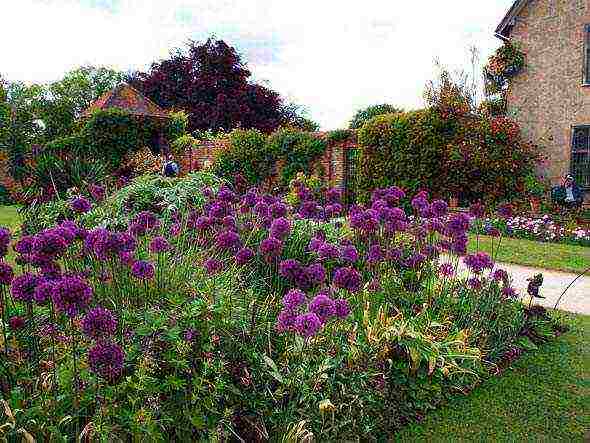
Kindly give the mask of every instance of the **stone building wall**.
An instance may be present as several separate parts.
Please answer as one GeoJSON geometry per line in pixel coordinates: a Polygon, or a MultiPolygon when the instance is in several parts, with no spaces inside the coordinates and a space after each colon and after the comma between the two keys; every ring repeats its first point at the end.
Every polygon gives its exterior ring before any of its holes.
{"type": "Polygon", "coordinates": [[[579,125],[590,124],[590,85],[584,85],[585,43],[585,26],[590,23],[590,0],[530,0],[517,18],[510,34],[510,39],[519,43],[526,56],[526,69],[515,78],[508,92],[508,114],[516,119],[522,127],[525,136],[542,146],[549,160],[547,172],[555,184],[562,176],[570,170],[572,127],[579,125]]]}

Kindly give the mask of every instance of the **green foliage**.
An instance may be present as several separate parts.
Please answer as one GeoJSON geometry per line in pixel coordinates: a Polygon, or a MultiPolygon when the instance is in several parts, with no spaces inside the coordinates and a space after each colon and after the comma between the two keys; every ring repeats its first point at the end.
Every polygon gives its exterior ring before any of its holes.
{"type": "Polygon", "coordinates": [[[178,159],[182,158],[185,153],[198,143],[198,140],[191,135],[185,134],[173,140],[170,144],[170,149],[174,158],[178,159]]]}
{"type": "Polygon", "coordinates": [[[186,135],[186,133],[188,122],[188,115],[184,111],[170,112],[169,115],[170,119],[166,127],[165,134],[166,138],[171,141],[176,140],[181,137],[186,135]]]}
{"type": "Polygon", "coordinates": [[[403,110],[392,105],[388,104],[378,104],[376,105],[372,105],[358,111],[356,113],[353,117],[349,125],[349,129],[359,129],[367,122],[373,118],[380,115],[403,112],[403,110]]]}
{"type": "Polygon", "coordinates": [[[281,173],[281,180],[280,184],[284,187],[288,186],[291,180],[295,177],[298,172],[302,172],[307,175],[311,174],[312,161],[322,155],[325,151],[327,147],[325,141],[321,140],[309,133],[288,129],[281,129],[271,135],[268,140],[269,151],[284,162],[281,173]]]}
{"type": "Polygon", "coordinates": [[[328,132],[326,139],[329,144],[336,144],[345,141],[349,139],[354,135],[354,131],[346,129],[339,129],[328,132]]]}
{"type": "Polygon", "coordinates": [[[273,167],[276,156],[274,152],[271,152],[267,143],[266,136],[261,131],[254,129],[247,130],[237,129],[230,132],[227,142],[227,147],[219,150],[211,167],[212,173],[220,177],[231,178],[235,173],[240,173],[250,183],[259,183],[270,175],[273,167]]]}
{"type": "Polygon", "coordinates": [[[462,115],[463,111],[456,115],[457,108],[450,104],[452,100],[445,99],[443,107],[435,106],[424,110],[380,116],[368,122],[358,133],[359,146],[362,150],[358,161],[356,190],[361,200],[366,200],[372,189],[394,185],[402,186],[412,191],[425,188],[441,197],[459,196],[463,201],[486,200],[494,202],[513,197],[524,191],[524,178],[534,167],[540,156],[537,147],[526,142],[520,137],[520,129],[516,123],[504,117],[491,118],[485,115],[462,115]]]}
{"type": "Polygon", "coordinates": [[[524,178],[525,191],[531,196],[541,198],[547,195],[548,188],[543,182],[537,175],[533,173],[528,173],[524,178]]]}
{"type": "Polygon", "coordinates": [[[149,146],[154,133],[158,128],[157,123],[148,118],[141,118],[119,109],[96,110],[86,123],[83,129],[83,135],[88,142],[86,155],[103,160],[113,167],[119,167],[125,155],[144,146],[149,146]]]}

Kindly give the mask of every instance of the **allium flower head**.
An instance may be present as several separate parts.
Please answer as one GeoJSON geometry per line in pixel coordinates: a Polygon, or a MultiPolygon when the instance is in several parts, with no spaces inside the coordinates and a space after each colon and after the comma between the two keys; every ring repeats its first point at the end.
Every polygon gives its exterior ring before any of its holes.
{"type": "Polygon", "coordinates": [[[447,262],[440,265],[439,270],[439,275],[440,275],[444,277],[450,277],[454,276],[455,272],[455,268],[452,264],[447,262]]]}
{"type": "Polygon", "coordinates": [[[508,204],[505,204],[500,206],[497,210],[497,211],[501,218],[507,219],[511,218],[513,215],[513,210],[512,205],[508,204]]]}
{"type": "Polygon", "coordinates": [[[470,224],[469,215],[462,213],[457,213],[452,215],[451,219],[448,222],[446,227],[447,233],[451,236],[457,236],[464,235],[468,231],[470,224]]]}
{"type": "Polygon", "coordinates": [[[154,264],[148,261],[142,260],[138,260],[133,263],[131,269],[131,273],[135,278],[143,280],[149,280],[153,278],[155,274],[155,268],[154,264]]]}
{"type": "Polygon", "coordinates": [[[5,227],[0,227],[0,257],[4,257],[7,254],[9,245],[11,240],[11,234],[9,229],[5,227]]]}
{"type": "Polygon", "coordinates": [[[14,316],[9,319],[9,326],[11,330],[16,331],[21,329],[24,328],[25,324],[25,319],[22,317],[18,316],[14,316]]]}
{"type": "Polygon", "coordinates": [[[411,201],[411,205],[414,209],[415,211],[419,212],[423,210],[429,206],[428,200],[425,197],[421,195],[416,195],[411,201]]]}
{"type": "Polygon", "coordinates": [[[239,250],[235,256],[236,263],[238,266],[242,266],[249,262],[254,256],[255,255],[251,248],[243,248],[239,250]]]}
{"type": "Polygon", "coordinates": [[[467,282],[468,286],[473,289],[481,289],[482,285],[482,281],[479,278],[475,277],[471,277],[467,282]]]}
{"type": "Polygon", "coordinates": [[[319,258],[322,260],[333,260],[338,259],[340,255],[340,251],[336,246],[329,243],[324,243],[319,247],[318,252],[319,258]]]}
{"type": "Polygon", "coordinates": [[[214,275],[219,273],[223,268],[223,263],[219,260],[215,258],[208,258],[203,264],[204,267],[208,275],[214,275]]]}
{"type": "Polygon", "coordinates": [[[270,212],[272,217],[276,219],[279,218],[286,217],[287,215],[287,207],[284,203],[280,202],[275,202],[277,203],[273,203],[270,207],[270,212]]]}
{"type": "Polygon", "coordinates": [[[333,218],[339,216],[343,211],[343,206],[339,203],[334,203],[332,204],[326,205],[324,210],[327,218],[333,218]]]}
{"type": "Polygon", "coordinates": [[[341,249],[340,254],[340,259],[348,263],[354,263],[359,259],[359,255],[357,249],[352,245],[346,245],[341,249]]]}
{"type": "Polygon", "coordinates": [[[103,186],[94,184],[90,184],[88,188],[88,191],[92,198],[97,202],[103,200],[106,194],[105,189],[103,186]]]}
{"type": "Polygon", "coordinates": [[[101,307],[97,307],[90,310],[82,320],[82,330],[87,336],[96,339],[104,339],[113,336],[117,329],[117,321],[112,312],[107,309],[101,307]]]}
{"type": "Polygon", "coordinates": [[[11,289],[11,293],[14,299],[20,301],[25,302],[29,302],[33,301],[34,297],[35,290],[40,280],[38,276],[32,274],[28,272],[18,276],[12,280],[11,289]]]}
{"type": "Polygon", "coordinates": [[[150,252],[154,253],[156,254],[165,252],[169,250],[170,249],[170,245],[168,241],[162,236],[158,236],[153,238],[150,242],[149,247],[150,252]]]}
{"type": "Polygon", "coordinates": [[[147,211],[142,211],[134,217],[130,226],[130,231],[135,235],[141,236],[159,227],[160,226],[160,222],[158,218],[154,213],[147,211]]]}
{"type": "Polygon", "coordinates": [[[507,271],[503,269],[497,269],[493,272],[492,277],[493,279],[499,282],[503,282],[504,283],[508,282],[509,279],[507,271]]]}
{"type": "Polygon", "coordinates": [[[297,314],[293,310],[287,309],[283,309],[279,314],[277,320],[277,329],[279,332],[294,331],[296,330],[296,326],[297,314]]]}
{"type": "Polygon", "coordinates": [[[434,216],[437,217],[442,217],[446,215],[448,211],[448,207],[447,203],[443,200],[438,199],[440,200],[434,200],[431,205],[431,210],[434,216]]]}
{"type": "Polygon", "coordinates": [[[342,298],[343,299],[336,299],[334,302],[335,310],[335,314],[338,318],[343,319],[347,318],[350,314],[351,310],[349,303],[347,300],[342,298]]]}
{"type": "Polygon", "coordinates": [[[15,251],[20,254],[31,254],[33,249],[34,236],[30,235],[23,236],[15,243],[14,248],[15,251]]]}
{"type": "Polygon", "coordinates": [[[44,231],[34,237],[32,249],[32,253],[38,257],[48,260],[52,260],[64,254],[68,247],[66,240],[60,235],[52,231],[44,231]]]}
{"type": "Polygon", "coordinates": [[[318,285],[322,284],[325,280],[326,276],[326,270],[321,263],[316,263],[308,266],[305,270],[305,274],[309,282],[313,285],[318,285]]]}
{"type": "Polygon", "coordinates": [[[338,188],[331,188],[326,191],[326,198],[327,202],[332,204],[339,203],[341,202],[342,198],[342,190],[338,188]]]}
{"type": "Polygon", "coordinates": [[[302,336],[306,338],[312,337],[314,335],[321,329],[322,323],[317,314],[311,312],[309,313],[303,314],[296,317],[295,322],[295,327],[298,333],[302,336]]]}
{"type": "Polygon", "coordinates": [[[4,261],[0,261],[0,285],[8,285],[11,283],[14,276],[14,272],[11,266],[5,262],[4,261]]]}
{"type": "Polygon", "coordinates": [[[502,293],[505,298],[517,298],[518,296],[517,291],[513,288],[509,286],[507,286],[502,288],[502,293]]]}
{"type": "Polygon", "coordinates": [[[223,231],[217,234],[215,238],[215,243],[217,248],[223,251],[230,250],[234,250],[240,246],[240,236],[234,231],[229,230],[227,231],[223,231]]]}
{"type": "Polygon", "coordinates": [[[288,259],[280,262],[279,267],[279,274],[283,277],[291,280],[295,280],[303,271],[303,268],[300,262],[294,259],[288,259]]]}
{"type": "Polygon", "coordinates": [[[219,190],[217,194],[217,199],[221,200],[222,201],[230,203],[235,201],[236,199],[236,194],[228,187],[224,185],[222,185],[219,190]]]}
{"type": "Polygon", "coordinates": [[[371,264],[375,264],[381,262],[385,257],[384,251],[382,249],[380,245],[376,244],[370,246],[367,256],[367,262],[371,264]]]}
{"type": "Polygon", "coordinates": [[[469,211],[471,216],[477,219],[484,217],[485,213],[485,206],[480,202],[476,202],[470,205],[469,211]]]}
{"type": "Polygon", "coordinates": [[[336,312],[335,304],[333,300],[324,293],[320,293],[312,299],[309,304],[309,310],[317,315],[321,322],[323,323],[327,322],[330,318],[334,316],[336,312]]]}
{"type": "Polygon", "coordinates": [[[282,300],[283,305],[286,309],[290,310],[294,310],[298,307],[302,305],[306,301],[306,297],[304,292],[298,289],[290,289],[285,295],[282,300]]]}
{"type": "Polygon", "coordinates": [[[334,274],[333,282],[336,287],[340,288],[345,289],[351,292],[356,292],[361,289],[362,280],[360,275],[356,269],[349,267],[343,267],[336,270],[334,274]]]}
{"type": "Polygon", "coordinates": [[[289,233],[291,229],[291,225],[288,219],[284,218],[285,217],[280,217],[273,220],[270,228],[270,235],[275,238],[282,239],[286,237],[289,233]]]}
{"type": "Polygon", "coordinates": [[[103,341],[99,341],[88,351],[88,363],[91,371],[95,374],[111,383],[117,382],[121,375],[125,356],[121,347],[117,344],[103,341]]]}
{"type": "Polygon", "coordinates": [[[55,282],[51,280],[41,278],[38,283],[35,289],[34,293],[33,298],[35,302],[41,305],[45,303],[52,298],[53,294],[55,290],[55,282]]]}
{"type": "Polygon", "coordinates": [[[405,264],[408,268],[415,269],[419,268],[427,259],[426,255],[425,255],[421,253],[415,253],[408,257],[407,259],[405,263],[405,264]]]}
{"type": "Polygon", "coordinates": [[[488,253],[482,252],[478,252],[474,254],[466,255],[463,260],[467,267],[473,272],[477,274],[482,273],[486,269],[493,269],[494,264],[491,258],[488,253]]]}
{"type": "Polygon", "coordinates": [[[84,197],[80,196],[71,200],[70,205],[73,211],[77,213],[85,213],[90,211],[92,207],[91,202],[87,199],[84,197]]]}
{"type": "Polygon", "coordinates": [[[272,237],[268,238],[263,240],[260,245],[260,253],[268,260],[278,257],[282,254],[283,244],[279,239],[272,237]]]}
{"type": "Polygon", "coordinates": [[[64,313],[71,318],[75,317],[86,309],[92,297],[93,291],[85,279],[77,276],[67,276],[62,278],[54,284],[54,289],[52,297],[54,304],[59,311],[64,313]]]}

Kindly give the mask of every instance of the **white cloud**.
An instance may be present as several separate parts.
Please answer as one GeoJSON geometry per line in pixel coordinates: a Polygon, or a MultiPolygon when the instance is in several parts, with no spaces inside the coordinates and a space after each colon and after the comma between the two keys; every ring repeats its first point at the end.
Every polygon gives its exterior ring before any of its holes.
{"type": "Polygon", "coordinates": [[[434,76],[434,58],[451,67],[468,67],[468,47],[473,44],[480,48],[483,60],[499,43],[493,38],[493,30],[513,0],[413,0],[366,0],[362,2],[341,0],[164,0],[3,0],[3,25],[0,29],[0,71],[7,79],[40,82],[57,79],[67,70],[86,63],[109,65],[122,70],[145,67],[152,61],[165,56],[171,48],[181,46],[188,38],[203,39],[212,33],[234,45],[245,55],[256,79],[269,81],[272,87],[310,110],[310,115],[326,128],[343,127],[356,109],[373,103],[388,102],[409,108],[421,106],[424,84],[434,76]]]}

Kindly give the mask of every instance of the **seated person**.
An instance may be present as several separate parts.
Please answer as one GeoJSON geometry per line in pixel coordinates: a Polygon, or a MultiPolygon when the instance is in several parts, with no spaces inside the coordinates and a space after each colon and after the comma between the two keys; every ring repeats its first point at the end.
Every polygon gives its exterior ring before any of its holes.
{"type": "Polygon", "coordinates": [[[562,186],[564,189],[564,197],[563,204],[570,209],[574,208],[581,207],[583,201],[583,197],[582,192],[571,174],[567,174],[563,179],[562,186]]]}
{"type": "Polygon", "coordinates": [[[173,160],[171,156],[168,155],[165,163],[164,163],[162,172],[164,176],[169,177],[176,177],[178,174],[180,169],[178,164],[173,160]]]}

